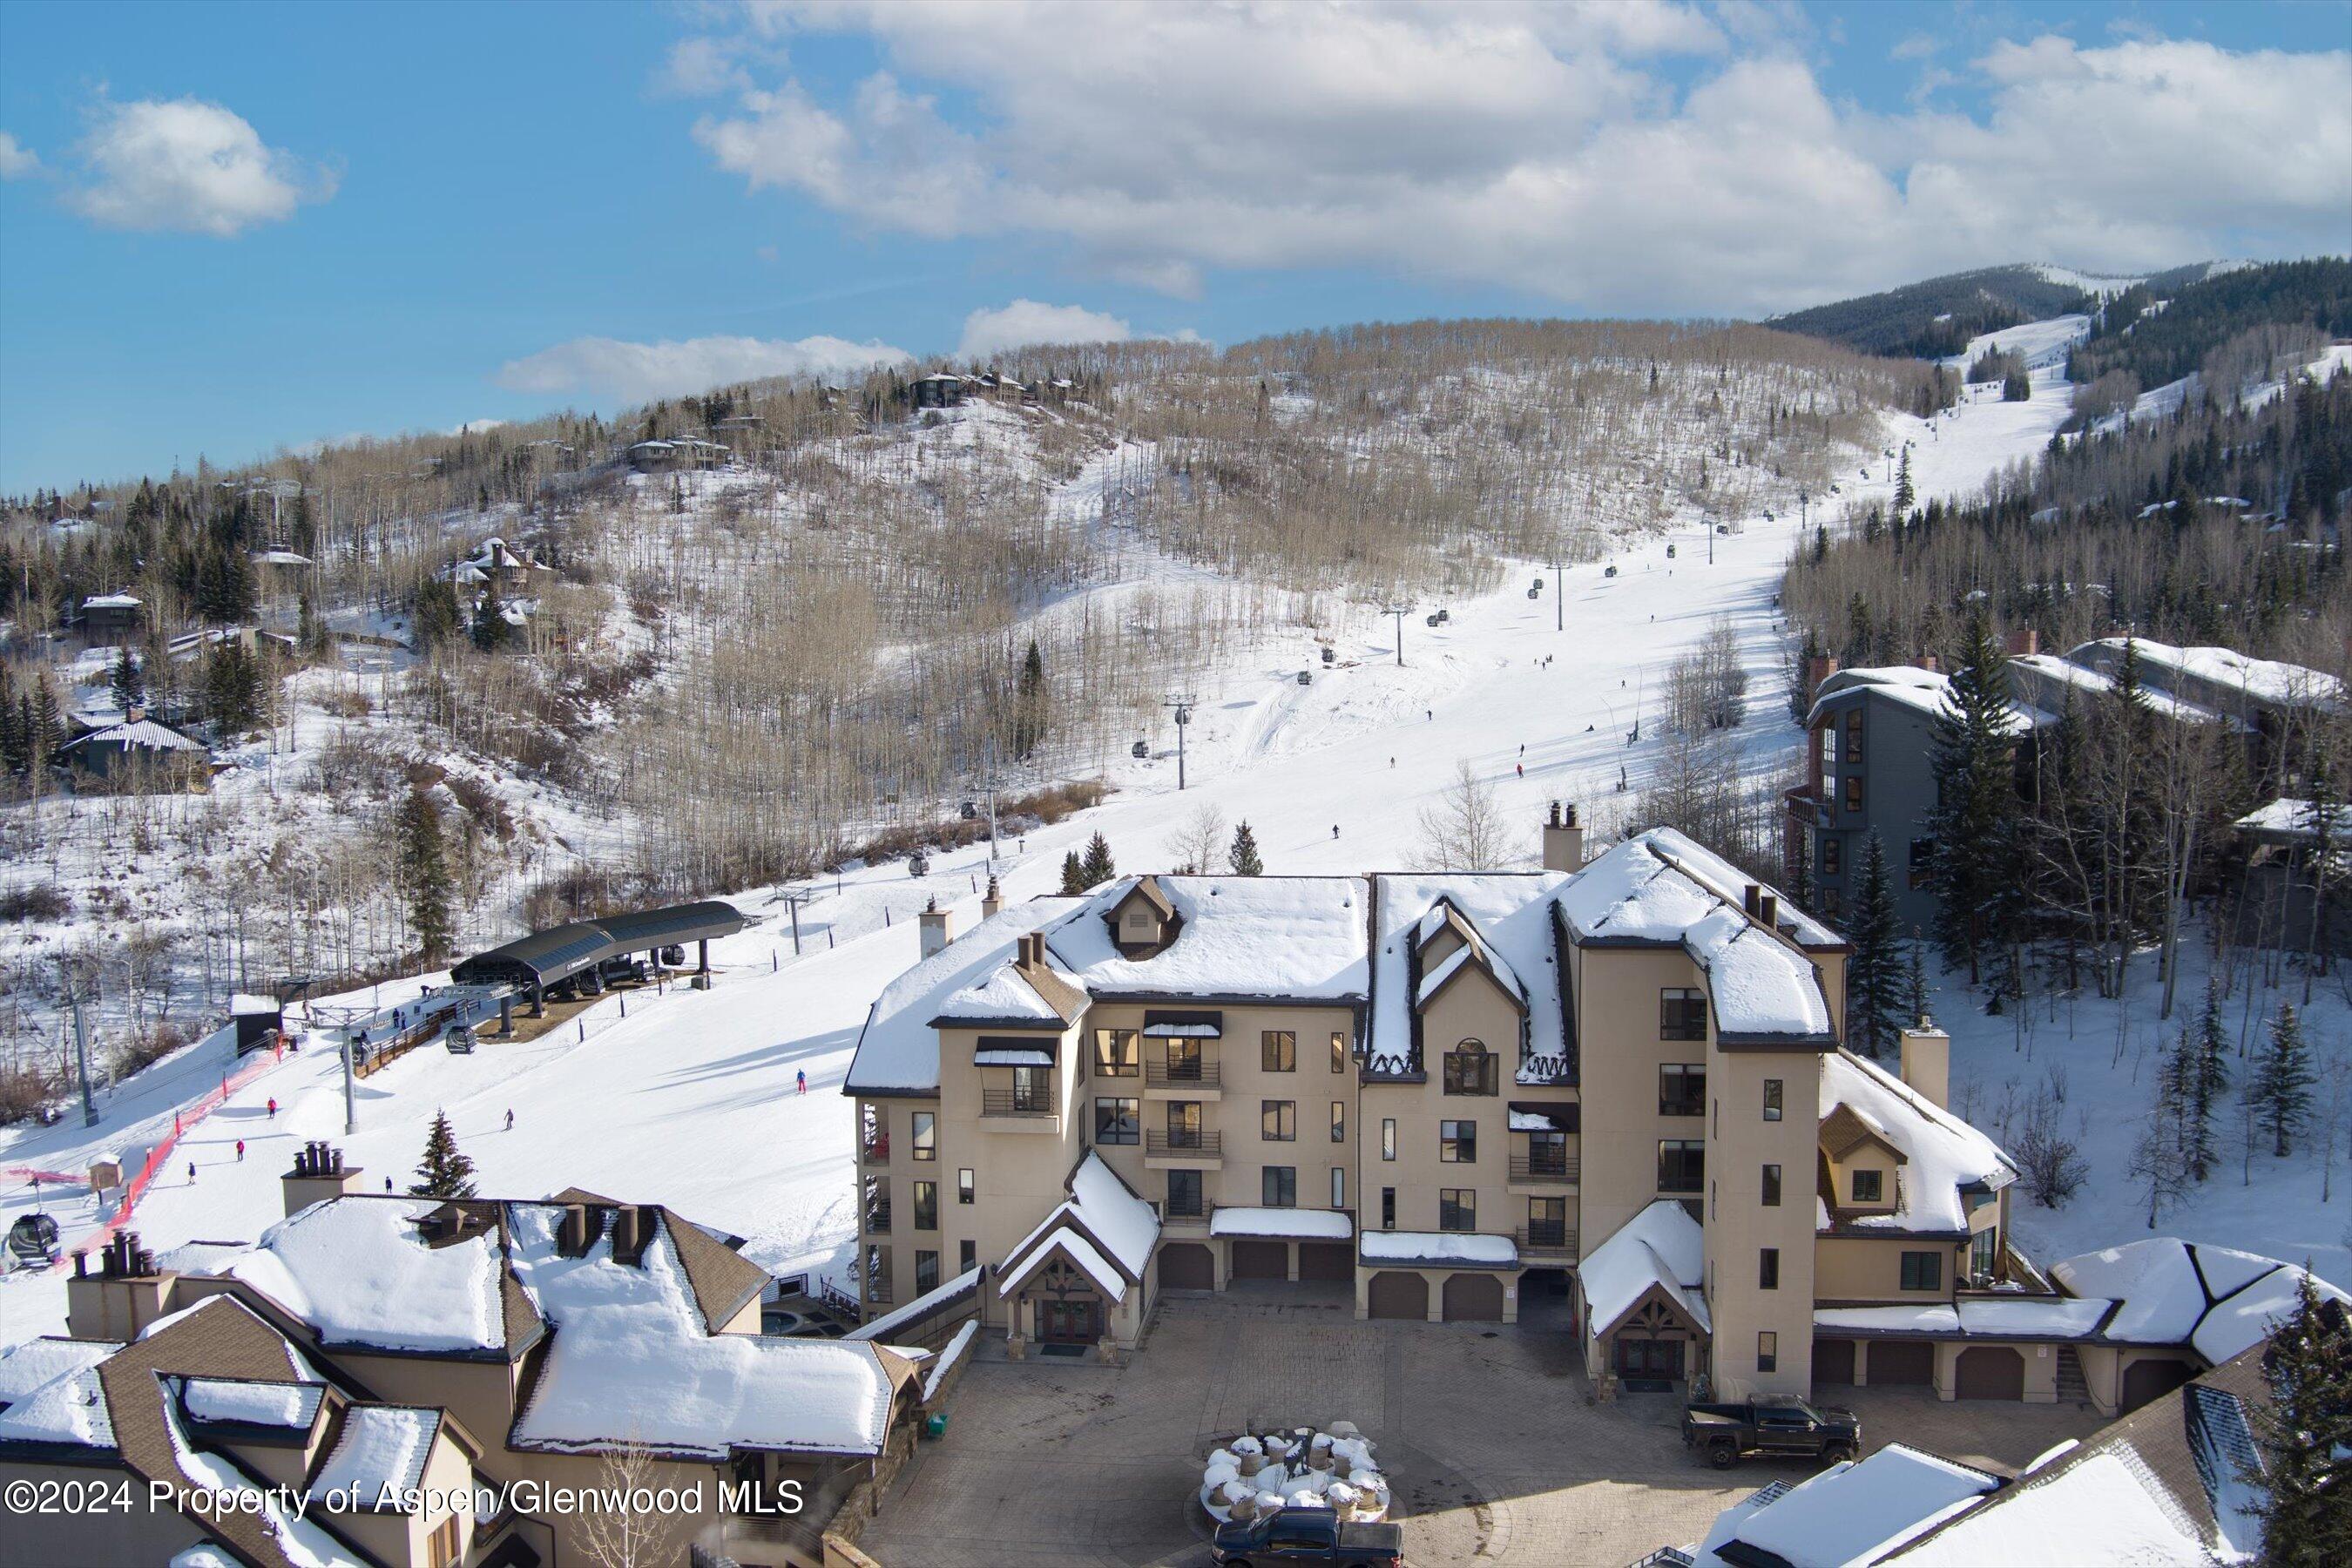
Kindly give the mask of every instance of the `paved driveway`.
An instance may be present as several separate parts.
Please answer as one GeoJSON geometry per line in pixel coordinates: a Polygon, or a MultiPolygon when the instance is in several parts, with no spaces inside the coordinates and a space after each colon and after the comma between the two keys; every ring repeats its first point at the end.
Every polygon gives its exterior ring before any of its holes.
{"type": "MultiPolygon", "coordinates": [[[[1217,1296],[1165,1297],[1146,1346],[1121,1368],[1054,1358],[1011,1364],[992,1340],[960,1384],[946,1439],[923,1444],[865,1537],[864,1548],[888,1568],[999,1568],[1005,1564],[1205,1564],[1206,1521],[1191,1504],[1202,1455],[1243,1428],[1353,1420],[1373,1439],[1400,1500],[1409,1561],[1418,1568],[1494,1563],[1622,1568],[1655,1546],[1696,1540],[1722,1506],[1770,1479],[1802,1479],[1811,1467],[1754,1460],[1726,1475],[1708,1468],[1679,1443],[1679,1403],[1665,1395],[1632,1395],[1606,1407],[1592,1403],[1571,1339],[1557,1331],[1499,1325],[1356,1322],[1342,1293],[1269,1285],[1217,1296]]],[[[1915,1390],[1851,1391],[1870,1447],[1897,1437],[1953,1457],[2021,1465],[2062,1438],[2087,1435],[2103,1424],[2088,1410],[1983,1403],[1942,1404],[1915,1390]]]]}

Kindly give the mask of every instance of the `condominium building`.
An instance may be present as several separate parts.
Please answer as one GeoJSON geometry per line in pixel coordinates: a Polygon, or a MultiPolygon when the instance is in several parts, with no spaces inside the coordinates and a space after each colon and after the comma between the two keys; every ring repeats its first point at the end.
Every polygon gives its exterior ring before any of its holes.
{"type": "Polygon", "coordinates": [[[1814,1380],[1817,1333],[1836,1377],[1954,1384],[1964,1339],[1856,1354],[1884,1326],[1865,1317],[1830,1334],[1816,1314],[1958,1302],[2028,1277],[2004,1240],[2010,1165],[1994,1145],[1945,1110],[1948,1042],[1929,1026],[1906,1034],[1903,1077],[1841,1050],[1846,947],[1837,934],[1676,832],[1654,829],[1585,862],[1574,811],[1552,810],[1541,871],[1282,878],[1144,876],[997,910],[958,940],[930,914],[928,956],[887,989],[866,1023],[845,1089],[858,1108],[859,1289],[896,1334],[939,1312],[974,1310],[1014,1352],[1116,1352],[1139,1342],[1159,1293],[1270,1279],[1346,1283],[1359,1317],[1512,1321],[1538,1296],[1564,1307],[1597,1381],[1711,1379],[1717,1388],[1804,1392],[1814,1380]]]}

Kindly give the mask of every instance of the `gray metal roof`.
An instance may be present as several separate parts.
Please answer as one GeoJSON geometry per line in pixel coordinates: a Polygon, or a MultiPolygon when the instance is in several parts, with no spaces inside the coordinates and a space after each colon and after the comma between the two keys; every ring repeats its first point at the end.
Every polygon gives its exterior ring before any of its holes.
{"type": "Polygon", "coordinates": [[[740,930],[745,922],[740,911],[723,901],[707,901],[625,913],[590,922],[573,922],[535,932],[467,958],[453,967],[452,977],[457,984],[556,984],[604,960],[663,946],[726,936],[740,930]]]}

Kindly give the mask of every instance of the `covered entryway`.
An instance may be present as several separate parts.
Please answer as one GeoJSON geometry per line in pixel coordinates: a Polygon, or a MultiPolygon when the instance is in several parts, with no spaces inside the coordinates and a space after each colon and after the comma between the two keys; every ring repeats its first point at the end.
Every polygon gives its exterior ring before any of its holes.
{"type": "Polygon", "coordinates": [[[1051,1346],[1089,1346],[1101,1337],[1099,1302],[1090,1298],[1044,1299],[1037,1301],[1036,1308],[1040,1342],[1051,1346]]]}
{"type": "Polygon", "coordinates": [[[1815,1384],[1853,1384],[1856,1365],[1856,1342],[1851,1340],[1822,1339],[1815,1342],[1813,1356],[1813,1375],[1815,1384]]]}
{"type": "Polygon", "coordinates": [[[1685,1341],[1678,1339],[1656,1339],[1622,1332],[1613,1340],[1612,1366],[1619,1378],[1628,1384],[1679,1382],[1683,1378],[1685,1341]]]}
{"type": "Polygon", "coordinates": [[[1445,1279],[1442,1294],[1442,1316],[1447,1321],[1500,1321],[1503,1316],[1504,1289],[1500,1278],[1491,1274],[1457,1272],[1445,1279]]]}
{"type": "Polygon", "coordinates": [[[1905,1385],[1933,1386],[1935,1351],[1931,1342],[1874,1341],[1869,1346],[1867,1363],[1869,1385],[1905,1385]]]}
{"type": "Polygon", "coordinates": [[[1171,1243],[1163,1246],[1159,1255],[1160,1285],[1163,1289],[1208,1290],[1213,1289],[1213,1260],[1208,1247],[1199,1243],[1171,1243]]]}
{"type": "Polygon", "coordinates": [[[1301,1280],[1353,1283],[1355,1264],[1354,1249],[1351,1244],[1321,1242],[1300,1242],[1299,1246],[1298,1276],[1301,1280]]]}
{"type": "Polygon", "coordinates": [[[2120,1414],[2127,1414],[2183,1385],[2194,1376],[2193,1369],[2186,1363],[2174,1360],[2141,1360],[2126,1367],[2122,1384],[2120,1414]]]}
{"type": "Polygon", "coordinates": [[[1235,1239],[1230,1242],[1230,1279],[1236,1280],[1283,1280],[1288,1278],[1288,1244],[1281,1241],[1235,1239]]]}
{"type": "Polygon", "coordinates": [[[1956,1391],[1958,1398],[2019,1401],[2023,1398],[2025,1375],[2023,1356],[2012,1347],[1976,1346],[1961,1351],[1956,1363],[1956,1391]]]}
{"type": "Polygon", "coordinates": [[[1367,1298],[1369,1318],[1424,1321],[1427,1316],[1427,1282],[1420,1274],[1389,1271],[1373,1275],[1369,1281],[1367,1298]]]}

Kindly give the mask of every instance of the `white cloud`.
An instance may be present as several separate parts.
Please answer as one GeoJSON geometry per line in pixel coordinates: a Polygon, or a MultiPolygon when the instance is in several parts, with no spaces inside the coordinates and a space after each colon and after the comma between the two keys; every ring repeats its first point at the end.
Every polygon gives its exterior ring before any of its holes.
{"type": "Polygon", "coordinates": [[[1007,350],[1029,345],[1127,342],[1133,334],[1126,320],[1073,305],[1053,305],[1019,298],[1003,308],[974,310],[966,319],[958,354],[964,359],[983,359],[1007,350]]]}
{"type": "Polygon", "coordinates": [[[580,337],[504,364],[495,376],[498,384],[511,390],[544,394],[583,394],[610,402],[627,403],[699,393],[724,384],[765,377],[809,374],[832,375],[859,373],[873,365],[903,363],[912,358],[903,351],[877,342],[859,343],[828,336],[814,336],[796,341],[712,336],[678,341],[635,342],[600,337],[580,337]]]}
{"type": "Polygon", "coordinates": [[[31,150],[22,146],[12,134],[0,131],[0,180],[13,180],[31,174],[40,168],[40,160],[31,150]]]}
{"type": "Polygon", "coordinates": [[[747,89],[752,82],[740,59],[738,48],[727,39],[707,35],[685,37],[674,44],[652,83],[656,91],[667,96],[698,98],[747,89]]]}
{"type": "Polygon", "coordinates": [[[1806,24],[1776,6],[1649,4],[1383,6],[874,4],[762,5],[752,32],[856,31],[872,38],[885,67],[838,95],[788,77],[745,89],[695,129],[715,163],[759,188],[796,190],[869,227],[938,239],[1019,235],[1061,241],[1097,274],[1189,295],[1210,268],[1360,268],[1538,292],[1591,310],[1760,312],[1991,261],[2054,258],[2093,268],[2129,269],[2215,255],[2352,249],[2352,52],[2231,53],[2202,43],[2130,41],[2094,48],[2047,37],[2000,46],[1969,67],[1984,110],[1874,115],[1831,98],[1789,40],[1806,24]],[[1678,89],[1658,67],[1671,58],[1701,74],[1678,89]]]}
{"type": "Polygon", "coordinates": [[[192,98],[100,104],[95,127],[78,147],[89,178],[67,196],[70,206],[104,226],[142,230],[174,230],[229,238],[254,224],[285,220],[304,202],[324,201],[333,195],[337,182],[331,172],[265,144],[252,125],[227,108],[192,98]]]}
{"type": "Polygon", "coordinates": [[[480,434],[506,425],[509,421],[499,418],[486,418],[468,421],[442,432],[446,436],[453,437],[474,434],[480,434]]]}

